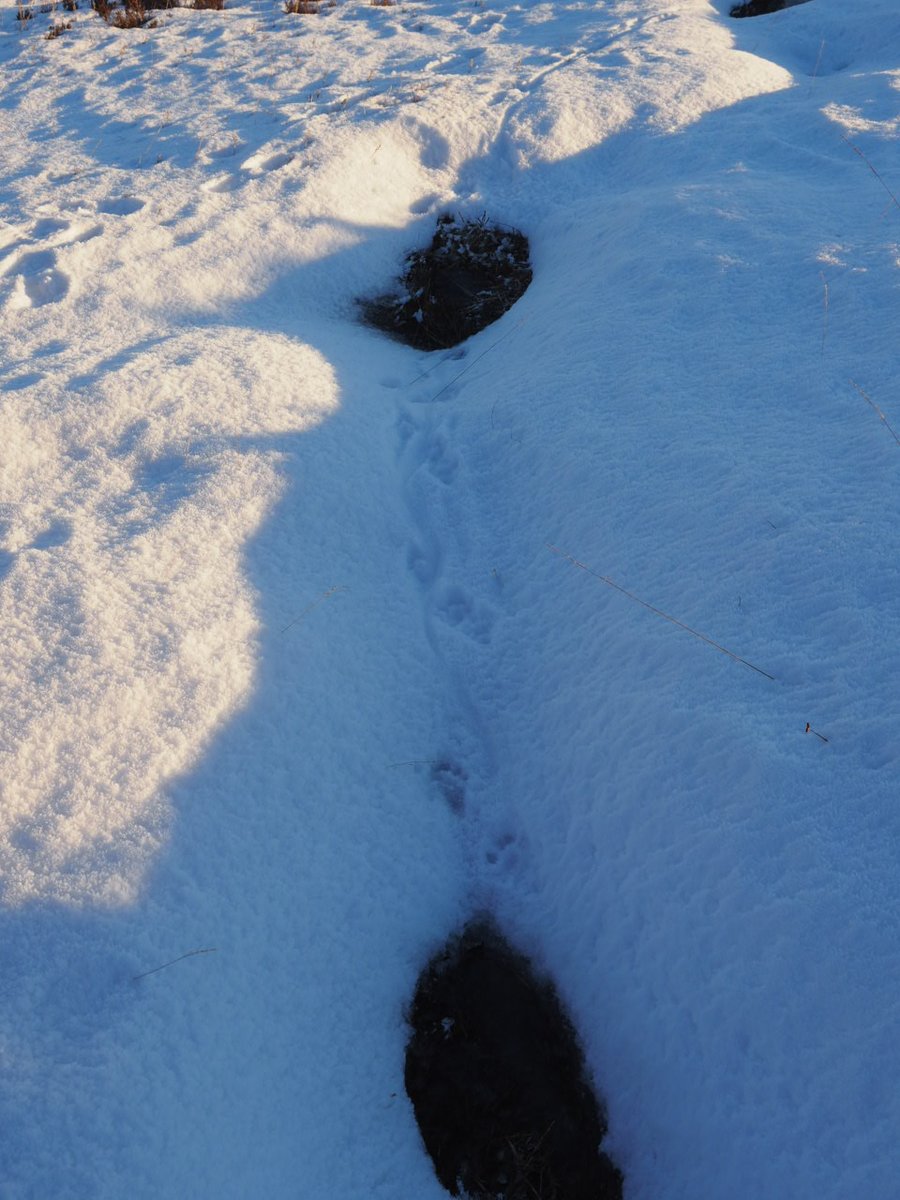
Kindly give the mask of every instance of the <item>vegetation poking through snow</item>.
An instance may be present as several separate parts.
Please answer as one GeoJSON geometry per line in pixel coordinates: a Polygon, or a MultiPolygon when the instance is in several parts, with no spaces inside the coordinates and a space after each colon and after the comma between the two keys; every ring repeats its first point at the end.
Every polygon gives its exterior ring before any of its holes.
{"type": "Polygon", "coordinates": [[[733,5],[728,14],[733,18],[744,18],[771,14],[809,1],[807,0],[744,0],[744,2],[733,5]]]}
{"type": "Polygon", "coordinates": [[[150,16],[151,11],[184,8],[196,10],[224,10],[226,0],[193,0],[189,3],[185,3],[180,0],[124,0],[119,4],[114,0],[91,0],[91,6],[108,24],[121,29],[152,27],[155,23],[150,16]]]}
{"type": "Polygon", "coordinates": [[[497,320],[521,297],[532,280],[528,240],[521,231],[488,223],[486,216],[475,220],[447,214],[439,218],[430,247],[408,254],[399,292],[363,303],[364,313],[371,324],[418,348],[427,350],[451,348],[497,320]]]}
{"type": "Polygon", "coordinates": [[[489,922],[472,923],[425,967],[408,1016],[413,1030],[406,1053],[405,1082],[426,1147],[444,1188],[474,1200],[622,1200],[622,1174],[598,1148],[607,1128],[603,1113],[585,1078],[582,1056],[574,1032],[549,981],[537,979],[527,960],[513,950],[489,922]]]}

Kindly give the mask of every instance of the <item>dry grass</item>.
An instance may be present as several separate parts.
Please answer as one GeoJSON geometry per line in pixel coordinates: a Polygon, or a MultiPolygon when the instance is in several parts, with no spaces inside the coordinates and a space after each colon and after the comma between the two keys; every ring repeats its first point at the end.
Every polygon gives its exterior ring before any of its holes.
{"type": "MultiPolygon", "coordinates": [[[[175,8],[222,11],[225,7],[225,0],[194,0],[190,3],[183,0],[122,0],[121,5],[114,0],[91,0],[93,8],[107,24],[120,29],[128,29],[144,27],[154,28],[156,22],[149,17],[151,12],[160,10],[165,11],[175,8]]],[[[77,7],[77,0],[64,0],[66,6],[77,7]]]]}
{"type": "Polygon", "coordinates": [[[144,0],[124,0],[124,7],[116,11],[112,22],[119,28],[126,29],[141,27],[148,23],[147,9],[144,4],[144,0]]]}
{"type": "Polygon", "coordinates": [[[529,285],[532,276],[527,239],[520,231],[488,223],[487,218],[469,219],[448,215],[439,218],[431,246],[408,254],[397,292],[362,303],[363,313],[369,323],[418,348],[429,350],[450,348],[497,320],[519,299],[529,285]]]}

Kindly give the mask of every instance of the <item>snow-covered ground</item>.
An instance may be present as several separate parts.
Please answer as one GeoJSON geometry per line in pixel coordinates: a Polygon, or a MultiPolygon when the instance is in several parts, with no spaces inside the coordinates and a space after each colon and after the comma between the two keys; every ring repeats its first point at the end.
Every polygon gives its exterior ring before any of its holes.
{"type": "Polygon", "coordinates": [[[307,17],[258,0],[214,12],[166,11],[154,29],[115,31],[85,8],[17,21],[11,0],[0,0],[0,691],[0,1196],[5,1200],[281,1200],[440,1200],[403,1086],[404,1012],[423,962],[471,913],[484,908],[558,983],[609,1111],[608,1149],[625,1173],[628,1200],[896,1200],[900,1175],[900,771],[900,467],[897,318],[900,283],[900,3],[817,0],[765,18],[730,22],[727,0],[575,0],[517,5],[420,0],[384,7],[346,0],[307,17]],[[491,215],[531,238],[535,281],[500,322],[452,353],[416,353],[359,324],[355,299],[382,291],[444,211],[491,215]]]}

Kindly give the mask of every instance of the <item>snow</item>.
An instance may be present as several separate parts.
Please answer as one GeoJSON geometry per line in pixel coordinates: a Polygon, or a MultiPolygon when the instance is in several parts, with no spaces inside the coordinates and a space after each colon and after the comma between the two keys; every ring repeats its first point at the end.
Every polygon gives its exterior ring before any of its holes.
{"type": "Polygon", "coordinates": [[[426,958],[474,911],[489,907],[512,940],[554,975],[609,1111],[608,1150],[625,1173],[628,1200],[894,1199],[900,1172],[897,725],[900,654],[895,317],[900,263],[898,121],[900,10],[893,0],[813,0],[768,17],[729,22],[726,0],[491,5],[422,0],[383,8],[352,0],[304,17],[259,0],[212,12],[165,11],[154,29],[116,31],[85,9],[20,21],[0,2],[0,609],[1,1126],[2,1197],[440,1198],[403,1086],[404,1011],[426,958]],[[509,314],[455,352],[422,354],[360,325],[355,299],[382,291],[446,210],[504,220],[530,236],[535,281],[509,314]],[[73,28],[48,42],[48,23],[64,17],[73,28]]]}

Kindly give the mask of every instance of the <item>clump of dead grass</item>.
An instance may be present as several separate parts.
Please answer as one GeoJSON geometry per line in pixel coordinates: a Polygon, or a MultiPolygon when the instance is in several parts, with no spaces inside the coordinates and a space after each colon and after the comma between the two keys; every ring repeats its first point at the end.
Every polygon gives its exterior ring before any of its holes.
{"type": "Polygon", "coordinates": [[[532,280],[527,237],[518,230],[488,222],[486,215],[476,219],[445,215],[438,219],[436,231],[429,247],[409,253],[397,292],[362,302],[363,313],[368,322],[415,347],[429,350],[451,348],[497,320],[520,298],[532,280]]]}
{"type": "MultiPolygon", "coordinates": [[[[91,0],[91,6],[106,23],[116,28],[127,29],[144,27],[153,28],[157,22],[149,15],[154,11],[165,11],[176,8],[222,11],[225,7],[225,0],[157,0],[91,0]]],[[[69,3],[76,4],[78,0],[68,0],[69,3]]]]}

